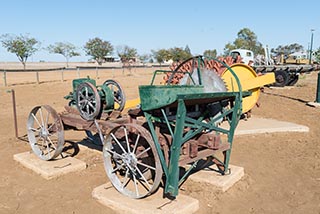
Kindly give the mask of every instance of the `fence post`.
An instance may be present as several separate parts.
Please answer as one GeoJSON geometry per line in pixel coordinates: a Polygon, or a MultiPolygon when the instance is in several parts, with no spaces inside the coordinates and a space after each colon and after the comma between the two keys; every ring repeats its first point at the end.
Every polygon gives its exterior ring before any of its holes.
{"type": "Polygon", "coordinates": [[[96,79],[99,79],[98,67],[96,67],[96,79]]]}
{"type": "Polygon", "coordinates": [[[6,73],[5,69],[3,72],[4,86],[7,86],[6,73]]]}
{"type": "Polygon", "coordinates": [[[320,72],[318,72],[317,87],[316,102],[319,103],[320,103],[320,72]]]}
{"type": "Polygon", "coordinates": [[[36,76],[37,84],[39,84],[39,73],[40,72],[36,71],[36,76]]]}
{"type": "Polygon", "coordinates": [[[64,82],[64,70],[65,69],[61,68],[61,82],[64,82]]]}
{"type": "Polygon", "coordinates": [[[77,71],[77,75],[79,79],[80,77],[80,68],[78,66],[77,71]]]}

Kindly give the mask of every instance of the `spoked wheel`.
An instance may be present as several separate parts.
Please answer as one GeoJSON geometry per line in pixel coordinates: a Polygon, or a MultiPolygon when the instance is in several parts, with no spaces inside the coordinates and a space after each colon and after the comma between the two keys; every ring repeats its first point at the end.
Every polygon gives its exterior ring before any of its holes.
{"type": "Polygon", "coordinates": [[[153,193],[159,186],[163,173],[159,157],[150,133],[144,128],[142,126],[134,124],[124,124],[114,128],[107,137],[104,146],[103,150],[105,169],[108,176],[114,187],[121,193],[132,198],[143,198],[153,193]]]}
{"type": "Polygon", "coordinates": [[[27,130],[29,142],[34,153],[40,158],[44,160],[50,160],[56,157],[62,152],[64,144],[64,131],[62,122],[59,116],[55,110],[51,107],[47,105],[42,106],[38,106],[33,108],[29,115],[27,123],[27,130]]]}
{"type": "Polygon", "coordinates": [[[114,108],[115,110],[122,111],[124,108],[126,101],[125,95],[123,90],[119,83],[113,80],[107,80],[102,84],[110,88],[114,95],[114,101],[116,104],[114,108]]]}
{"type": "Polygon", "coordinates": [[[294,75],[290,76],[290,77],[287,84],[289,86],[293,86],[297,83],[299,79],[299,75],[294,75]]]}
{"type": "Polygon", "coordinates": [[[101,100],[98,92],[95,86],[88,82],[82,82],[77,88],[76,95],[76,99],[77,107],[79,111],[82,118],[86,120],[92,120],[99,116],[101,112],[101,100]]]}
{"type": "Polygon", "coordinates": [[[278,87],[282,87],[286,86],[288,82],[288,78],[289,78],[287,73],[285,72],[287,71],[279,70],[280,71],[275,71],[275,76],[276,82],[273,84],[278,87]]]}

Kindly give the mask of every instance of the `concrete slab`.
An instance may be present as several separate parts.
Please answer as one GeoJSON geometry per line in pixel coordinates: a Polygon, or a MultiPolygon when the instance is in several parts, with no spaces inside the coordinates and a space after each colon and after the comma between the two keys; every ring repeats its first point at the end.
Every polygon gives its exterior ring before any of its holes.
{"type": "Polygon", "coordinates": [[[188,179],[197,182],[206,183],[212,185],[218,189],[219,190],[223,192],[227,191],[230,188],[244,176],[244,168],[239,166],[229,165],[230,170],[230,174],[226,175],[222,175],[214,170],[214,168],[209,168],[201,170],[189,176],[188,179]]]}
{"type": "Polygon", "coordinates": [[[308,102],[307,105],[309,106],[316,107],[320,107],[320,103],[314,102],[308,102]]]}
{"type": "Polygon", "coordinates": [[[296,87],[292,86],[288,86],[282,87],[271,86],[268,88],[273,89],[279,90],[288,89],[292,89],[296,87]]]}
{"type": "Polygon", "coordinates": [[[149,213],[158,214],[190,214],[196,212],[199,208],[199,201],[191,197],[184,195],[180,193],[175,200],[170,200],[162,197],[163,191],[159,190],[154,194],[150,196],[143,199],[132,199],[125,196],[121,194],[113,187],[111,183],[106,184],[102,185],[95,188],[92,193],[93,198],[97,199],[100,203],[112,209],[118,213],[125,214],[151,214],[149,213]]]}
{"type": "Polygon", "coordinates": [[[14,159],[25,167],[32,170],[36,173],[40,175],[47,180],[58,177],[71,172],[82,171],[80,170],[86,169],[86,163],[82,161],[72,157],[61,158],[61,159],[50,161],[46,161],[39,159],[36,155],[31,152],[26,152],[22,153],[16,154],[13,157],[14,159]]]}
{"type": "MultiPolygon", "coordinates": [[[[266,133],[283,132],[309,132],[309,128],[306,126],[301,125],[289,122],[281,121],[273,119],[260,118],[258,117],[253,116],[247,120],[240,120],[240,121],[235,131],[235,135],[256,134],[266,133]]],[[[226,127],[227,124],[223,123],[221,127],[226,127]]]]}

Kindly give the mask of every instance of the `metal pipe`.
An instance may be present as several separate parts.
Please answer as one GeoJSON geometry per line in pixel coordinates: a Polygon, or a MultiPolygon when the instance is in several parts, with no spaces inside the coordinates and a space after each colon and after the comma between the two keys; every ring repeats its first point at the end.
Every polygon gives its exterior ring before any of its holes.
{"type": "Polygon", "coordinates": [[[16,106],[15,93],[14,89],[10,89],[12,90],[8,90],[7,92],[12,94],[12,98],[13,112],[14,121],[15,137],[18,138],[19,138],[18,135],[19,137],[18,133],[17,118],[16,106]]]}
{"type": "Polygon", "coordinates": [[[319,103],[320,103],[320,71],[318,74],[317,87],[316,102],[319,103]]]}
{"type": "Polygon", "coordinates": [[[313,44],[313,33],[314,29],[311,29],[311,40],[310,47],[309,60],[309,64],[312,64],[312,50],[313,46],[312,48],[313,44]]]}

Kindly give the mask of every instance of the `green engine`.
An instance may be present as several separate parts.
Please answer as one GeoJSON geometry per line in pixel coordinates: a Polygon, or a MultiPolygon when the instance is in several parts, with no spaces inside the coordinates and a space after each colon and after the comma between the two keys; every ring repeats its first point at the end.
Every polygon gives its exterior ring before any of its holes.
{"type": "Polygon", "coordinates": [[[107,80],[101,85],[97,85],[95,80],[88,77],[89,78],[84,78],[74,79],[72,82],[73,87],[73,91],[63,98],[70,100],[69,105],[77,108],[82,118],[86,120],[93,120],[99,118],[105,114],[109,114],[113,111],[122,111],[124,107],[125,103],[125,96],[121,87],[119,83],[113,80],[107,80]]]}

